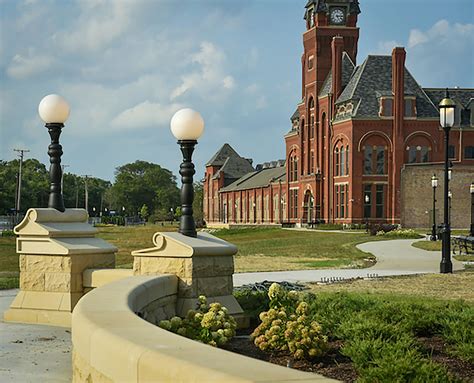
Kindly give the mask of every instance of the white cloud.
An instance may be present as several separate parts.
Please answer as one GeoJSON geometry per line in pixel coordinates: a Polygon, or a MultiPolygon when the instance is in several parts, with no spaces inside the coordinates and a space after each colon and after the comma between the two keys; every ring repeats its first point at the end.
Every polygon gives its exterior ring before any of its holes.
{"type": "Polygon", "coordinates": [[[424,32],[417,29],[411,30],[408,42],[408,47],[413,48],[419,45],[426,44],[434,44],[455,42],[457,41],[452,39],[461,39],[474,40],[474,24],[462,24],[456,23],[452,25],[446,20],[442,19],[435,23],[431,28],[424,32]]]}
{"type": "Polygon", "coordinates": [[[65,30],[52,36],[63,48],[69,51],[78,51],[93,52],[101,50],[107,46],[125,33],[131,24],[136,8],[140,5],[135,1],[94,0],[86,0],[78,2],[81,8],[81,13],[69,31],[65,30]]]}
{"type": "Polygon", "coordinates": [[[17,54],[13,57],[7,69],[7,74],[11,77],[17,79],[24,79],[48,70],[52,65],[54,61],[51,56],[43,55],[35,55],[34,51],[30,50],[26,56],[21,55],[17,54]]]}
{"type": "Polygon", "coordinates": [[[163,105],[159,103],[153,103],[147,100],[131,108],[125,110],[115,117],[111,122],[112,127],[120,129],[135,129],[152,127],[167,126],[173,114],[182,107],[180,104],[163,105]]]}
{"type": "Polygon", "coordinates": [[[223,51],[213,44],[205,41],[200,44],[200,50],[192,55],[188,66],[183,69],[191,73],[181,76],[181,84],[174,88],[171,93],[170,99],[174,100],[193,90],[203,97],[219,97],[223,90],[231,90],[235,88],[235,79],[230,75],[226,73],[226,57],[223,51]],[[198,64],[198,69],[193,70],[189,68],[193,64],[198,64]]]}
{"type": "Polygon", "coordinates": [[[400,46],[403,45],[394,40],[389,40],[391,41],[383,41],[379,42],[376,49],[373,53],[376,54],[386,55],[391,53],[394,47],[400,46]]]}

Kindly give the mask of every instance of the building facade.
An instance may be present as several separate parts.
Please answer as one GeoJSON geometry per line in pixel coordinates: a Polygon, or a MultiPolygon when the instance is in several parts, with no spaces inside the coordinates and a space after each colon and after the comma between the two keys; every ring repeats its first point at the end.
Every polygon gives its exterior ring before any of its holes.
{"type": "MultiPolygon", "coordinates": [[[[207,164],[204,191],[205,218],[208,223],[235,223],[239,224],[286,223],[301,225],[313,222],[346,223],[380,222],[401,223],[404,217],[402,195],[410,195],[401,188],[411,182],[402,178],[436,171],[444,161],[444,133],[440,127],[438,105],[445,93],[444,89],[422,88],[405,67],[406,51],[401,47],[395,47],[390,56],[370,55],[360,64],[356,64],[359,35],[357,20],[360,10],[358,0],[310,0],[306,4],[304,18],[307,30],[303,33],[303,53],[301,59],[301,100],[291,118],[291,128],[284,137],[286,145],[285,160],[266,164],[250,169],[244,174],[233,172],[232,176],[241,176],[230,183],[231,177],[226,177],[225,160],[229,169],[231,163],[245,161],[252,167],[251,161],[228,156],[220,164],[211,161],[207,164]]],[[[474,89],[450,89],[450,96],[457,103],[455,125],[450,134],[449,154],[453,165],[453,173],[462,168],[458,182],[468,190],[474,170],[474,89]]],[[[428,226],[428,222],[420,222],[419,226],[428,226]]],[[[222,155],[222,148],[214,157],[222,155]]]]}

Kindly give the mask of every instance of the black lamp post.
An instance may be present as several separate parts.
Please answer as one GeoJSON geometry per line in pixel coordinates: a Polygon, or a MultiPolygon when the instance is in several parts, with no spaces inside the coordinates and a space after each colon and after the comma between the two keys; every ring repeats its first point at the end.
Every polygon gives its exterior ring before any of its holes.
{"type": "Polygon", "coordinates": [[[449,219],[449,157],[449,134],[450,130],[454,124],[454,115],[456,104],[449,96],[448,89],[446,89],[446,97],[439,103],[440,113],[440,124],[444,131],[445,135],[445,152],[444,175],[444,221],[442,233],[442,257],[440,265],[440,273],[452,273],[451,248],[451,231],[449,219]]]}
{"type": "Polygon", "coordinates": [[[430,239],[433,241],[437,241],[436,224],[436,189],[438,185],[438,179],[435,174],[434,176],[433,174],[431,181],[432,186],[433,190],[433,217],[432,234],[430,239]]]}
{"type": "Polygon", "coordinates": [[[470,231],[469,235],[473,237],[474,237],[474,182],[470,184],[471,203],[471,218],[470,231]]]}
{"type": "Polygon", "coordinates": [[[204,128],[204,121],[199,113],[191,109],[182,109],[175,113],[171,120],[171,130],[173,134],[178,141],[183,157],[183,161],[180,166],[180,173],[182,182],[181,193],[181,214],[179,232],[184,235],[191,237],[197,237],[196,227],[193,215],[193,201],[194,197],[193,180],[193,176],[195,173],[194,165],[192,162],[192,155],[198,138],[202,135],[204,128]]]}
{"type": "Polygon", "coordinates": [[[53,208],[61,212],[65,212],[65,209],[61,187],[62,172],[61,163],[62,147],[59,143],[59,139],[64,123],[69,116],[70,109],[68,104],[61,96],[54,94],[50,94],[42,99],[39,105],[38,110],[41,119],[46,123],[45,125],[48,130],[51,139],[51,143],[48,148],[48,154],[50,157],[50,193],[48,203],[48,208],[53,208]]]}

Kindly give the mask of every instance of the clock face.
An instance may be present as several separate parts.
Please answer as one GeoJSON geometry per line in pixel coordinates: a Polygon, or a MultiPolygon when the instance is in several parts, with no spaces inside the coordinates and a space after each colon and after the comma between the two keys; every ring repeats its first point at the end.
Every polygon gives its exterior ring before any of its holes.
{"type": "Polygon", "coordinates": [[[343,10],[339,8],[334,8],[336,9],[332,9],[330,13],[330,21],[334,24],[343,24],[345,20],[345,14],[343,10]]]}

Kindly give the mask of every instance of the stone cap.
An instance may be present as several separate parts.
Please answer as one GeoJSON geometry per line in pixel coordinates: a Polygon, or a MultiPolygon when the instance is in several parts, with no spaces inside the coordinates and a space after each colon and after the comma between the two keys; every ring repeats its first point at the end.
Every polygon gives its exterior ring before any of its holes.
{"type": "Polygon", "coordinates": [[[176,258],[199,256],[231,256],[236,254],[238,250],[236,246],[205,232],[199,232],[196,238],[186,236],[180,233],[174,232],[169,232],[163,233],[157,232],[153,237],[153,242],[156,247],[141,250],[133,251],[131,255],[136,256],[165,257],[178,257],[176,258]]]}
{"type": "Polygon", "coordinates": [[[93,236],[99,231],[88,223],[88,215],[85,209],[66,209],[64,213],[52,208],[33,208],[28,210],[24,218],[14,229],[14,233],[21,236],[25,235],[30,236],[53,237],[64,237],[93,236]]]}

